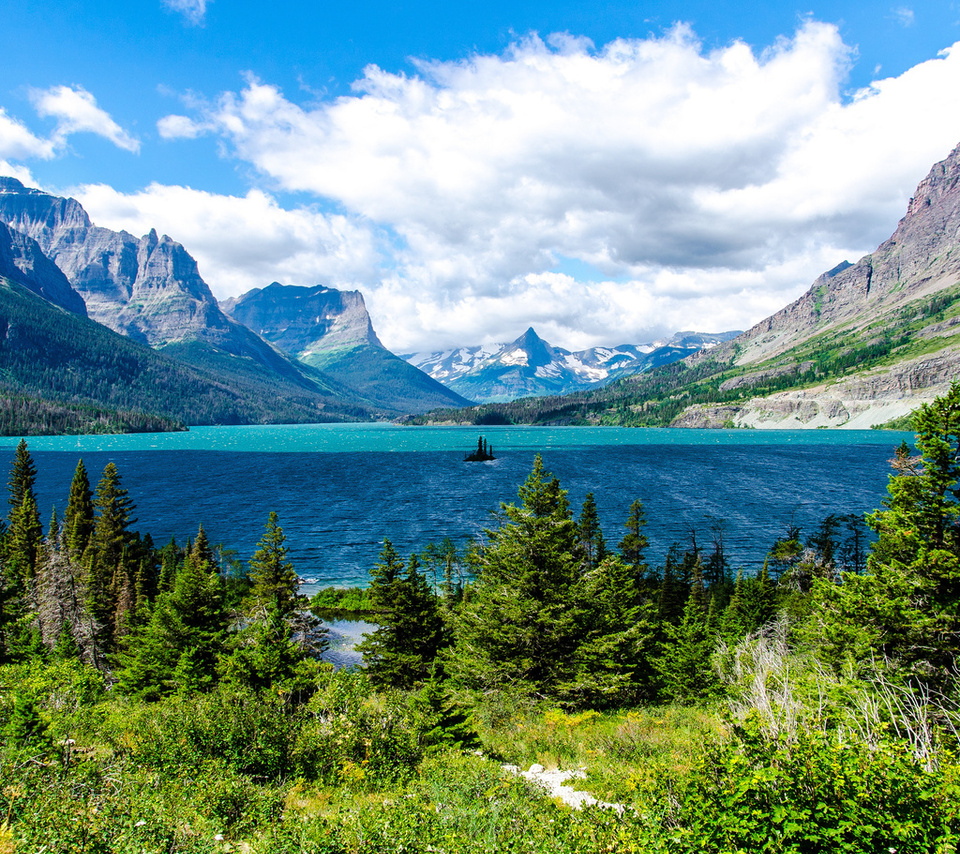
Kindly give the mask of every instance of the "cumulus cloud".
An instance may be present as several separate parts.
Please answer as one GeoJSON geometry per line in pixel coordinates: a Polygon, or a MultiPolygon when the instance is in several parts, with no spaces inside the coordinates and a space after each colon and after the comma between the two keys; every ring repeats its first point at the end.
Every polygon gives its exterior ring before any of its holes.
{"type": "Polygon", "coordinates": [[[160,122],[160,133],[171,139],[214,133],[232,156],[252,165],[276,187],[329,199],[361,221],[382,227],[380,249],[389,254],[378,278],[364,286],[384,342],[403,350],[518,335],[529,322],[556,333],[555,344],[635,341],[647,329],[746,327],[800,294],[818,274],[844,258],[855,260],[890,234],[918,180],[960,140],[960,48],[847,97],[843,89],[853,55],[834,26],[808,20],[790,37],[759,51],[741,42],[706,51],[689,28],[681,25],[661,37],[615,41],[600,48],[571,36],[521,39],[501,55],[478,55],[459,62],[418,62],[413,76],[368,67],[350,95],[303,106],[272,84],[250,77],[238,92],[227,92],[192,116],[170,116],[160,122]],[[603,281],[577,282],[561,273],[564,258],[591,265],[603,281]]]}
{"type": "Polygon", "coordinates": [[[53,138],[54,146],[62,146],[69,135],[81,132],[93,133],[107,139],[119,148],[135,153],[140,149],[140,142],[121,128],[106,111],[99,107],[94,96],[82,87],[60,85],[44,90],[34,90],[30,95],[36,112],[42,117],[54,117],[58,122],[53,138]]]}
{"type": "Polygon", "coordinates": [[[163,0],[165,6],[169,9],[182,15],[187,23],[193,26],[201,26],[204,22],[206,12],[207,0],[163,0]]]}
{"type": "Polygon", "coordinates": [[[85,185],[69,191],[80,202],[98,225],[143,236],[151,227],[181,242],[197,260],[200,272],[218,298],[236,295],[276,280],[286,284],[319,284],[350,289],[375,279],[378,260],[375,232],[368,226],[348,216],[327,214],[305,207],[288,210],[281,208],[271,196],[255,189],[242,196],[219,195],[185,187],[152,184],[141,192],[125,195],[106,185],[85,185]]]}
{"type": "Polygon", "coordinates": [[[39,138],[30,131],[19,121],[9,116],[4,109],[0,106],[0,157],[20,160],[33,158],[48,159],[54,156],[55,146],[52,141],[39,138]]]}

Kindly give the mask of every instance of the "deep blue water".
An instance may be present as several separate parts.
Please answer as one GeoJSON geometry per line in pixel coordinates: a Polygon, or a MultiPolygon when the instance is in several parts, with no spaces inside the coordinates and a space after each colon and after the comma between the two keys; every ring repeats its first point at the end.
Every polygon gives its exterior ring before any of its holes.
{"type": "MultiPolygon", "coordinates": [[[[462,457],[476,446],[479,428],[403,428],[380,425],[318,426],[257,428],[195,428],[188,433],[140,436],[39,438],[27,440],[38,469],[37,494],[44,521],[54,504],[62,512],[77,459],[82,456],[94,486],[106,462],[114,461],[137,508],[137,528],[161,544],[173,537],[183,544],[201,522],[211,540],[250,558],[270,509],[278,513],[297,572],[324,585],[363,584],[386,536],[404,555],[448,535],[460,544],[483,533],[502,501],[513,501],[539,449],[548,470],[558,476],[577,514],[587,491],[593,491],[608,544],[617,545],[632,500],[642,498],[647,512],[650,561],[660,561],[673,542],[688,543],[691,531],[708,544],[713,526],[721,525],[727,552],[734,566],[757,567],[772,543],[793,522],[809,533],[827,513],[862,513],[876,508],[884,496],[893,449],[906,434],[863,431],[694,431],[599,428],[482,428],[499,459],[491,463],[464,463],[462,457]]],[[[11,462],[16,440],[0,440],[0,467],[5,453],[11,462]]]]}

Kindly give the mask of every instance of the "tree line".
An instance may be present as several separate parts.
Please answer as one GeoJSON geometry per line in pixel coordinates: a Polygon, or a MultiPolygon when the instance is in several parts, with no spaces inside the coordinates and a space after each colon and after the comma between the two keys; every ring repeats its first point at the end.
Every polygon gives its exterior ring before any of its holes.
{"type": "Polygon", "coordinates": [[[259,545],[246,567],[211,545],[201,524],[194,539],[181,547],[174,540],[158,549],[150,536],[133,530],[135,507],[113,462],[107,464],[94,490],[82,459],[77,464],[62,519],[54,509],[44,534],[34,490],[37,471],[24,439],[17,447],[8,483],[9,513],[0,533],[0,657],[7,662],[33,658],[75,659],[110,675],[122,692],[152,700],[171,693],[207,690],[224,680],[260,687],[308,677],[324,644],[323,632],[302,608],[298,577],[289,559],[285,536],[275,513],[270,513],[259,545]]]}

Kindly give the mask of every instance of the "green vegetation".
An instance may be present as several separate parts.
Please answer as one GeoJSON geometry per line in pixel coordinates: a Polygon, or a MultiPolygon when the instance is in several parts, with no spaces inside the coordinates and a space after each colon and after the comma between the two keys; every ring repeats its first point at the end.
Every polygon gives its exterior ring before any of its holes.
{"type": "MultiPolygon", "coordinates": [[[[55,515],[44,536],[33,493],[36,470],[24,442],[18,447],[8,483],[9,511],[0,542],[0,731],[0,850],[154,852],[428,852],[796,852],[953,852],[960,841],[960,682],[960,382],[949,394],[916,414],[918,455],[899,447],[885,505],[866,518],[875,540],[869,547],[862,519],[829,516],[808,535],[793,527],[773,544],[760,574],[734,573],[721,541],[672,548],[661,567],[646,563],[647,527],[642,502],[633,502],[615,554],[597,524],[592,494],[575,519],[565,492],[538,456],[514,503],[504,504],[494,526],[464,555],[449,541],[404,559],[387,539],[362,602],[376,612],[378,627],[363,643],[367,667],[336,671],[317,660],[325,639],[302,609],[279,520],[271,513],[249,565],[221,565],[201,526],[193,543],[160,547],[131,529],[134,508],[115,467],[108,465],[94,490],[79,463],[62,523],[55,515]],[[618,807],[562,808],[504,764],[533,764],[584,772],[574,785],[618,807]]],[[[356,601],[349,592],[322,591],[313,604],[356,601]]]]}

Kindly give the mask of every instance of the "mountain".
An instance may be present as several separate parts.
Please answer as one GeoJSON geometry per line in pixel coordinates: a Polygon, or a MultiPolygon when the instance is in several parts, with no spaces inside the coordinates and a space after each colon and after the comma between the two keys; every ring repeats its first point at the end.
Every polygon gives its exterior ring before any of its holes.
{"type": "Polygon", "coordinates": [[[374,330],[361,293],[357,291],[342,291],[321,286],[308,287],[284,285],[275,282],[264,289],[254,289],[238,298],[225,301],[222,306],[226,313],[301,362],[354,389],[375,405],[398,414],[417,413],[443,406],[463,406],[470,402],[383,347],[374,330]]]}
{"type": "Polygon", "coordinates": [[[634,426],[800,428],[833,427],[862,428],[894,424],[910,427],[905,420],[915,408],[945,394],[960,374],[960,150],[959,146],[920,183],[892,237],[854,264],[844,261],[819,277],[802,297],[733,339],[674,363],[620,379],[598,389],[430,415],[422,420],[436,422],[620,424],[634,426]]]}
{"type": "Polygon", "coordinates": [[[324,393],[336,393],[333,388],[311,376],[241,324],[232,321],[222,311],[198,271],[195,261],[180,244],[152,230],[142,238],[93,225],[79,202],[27,188],[15,178],[0,178],[0,220],[17,232],[35,240],[45,256],[55,263],[82,298],[89,317],[121,334],[175,356],[196,367],[239,373],[249,383],[260,375],[265,382],[279,381],[324,393]]]}
{"type": "Polygon", "coordinates": [[[520,397],[550,394],[557,395],[594,387],[622,376],[640,372],[681,359],[704,348],[710,348],[735,336],[736,332],[723,333],[715,335],[689,332],[678,333],[669,340],[648,344],[593,348],[573,352],[552,346],[539,337],[531,326],[520,338],[510,343],[460,348],[444,351],[408,354],[402,357],[465,397],[484,402],[513,400],[520,397]]]}
{"type": "Polygon", "coordinates": [[[72,287],[60,269],[44,255],[36,241],[0,223],[0,275],[19,284],[57,306],[77,315],[86,317],[86,308],[83,299],[72,287]]]}
{"type": "Polygon", "coordinates": [[[264,422],[371,418],[395,413],[315,367],[298,362],[225,314],[199,274],[196,263],[182,245],[152,230],[142,238],[94,225],[79,202],[30,189],[14,178],[0,178],[0,223],[4,223],[9,246],[0,238],[0,250],[20,259],[10,280],[23,283],[22,269],[33,267],[26,286],[57,304],[86,315],[110,329],[197,370],[239,399],[251,398],[233,408],[232,420],[264,422]],[[275,413],[266,406],[268,401],[275,403],[275,413]]]}

